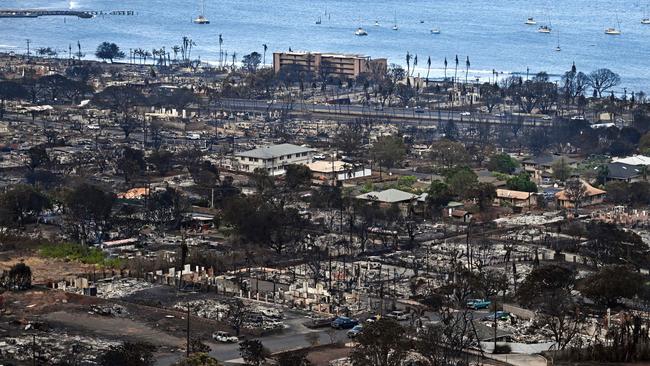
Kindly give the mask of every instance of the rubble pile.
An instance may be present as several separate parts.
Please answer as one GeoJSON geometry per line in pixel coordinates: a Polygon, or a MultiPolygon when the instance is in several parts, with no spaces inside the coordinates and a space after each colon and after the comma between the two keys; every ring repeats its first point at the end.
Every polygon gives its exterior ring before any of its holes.
{"type": "Polygon", "coordinates": [[[96,284],[97,290],[97,296],[101,298],[122,298],[143,290],[148,289],[154,286],[150,283],[142,280],[130,278],[125,278],[123,279],[114,279],[110,282],[99,282],[96,284]]]}
{"type": "Polygon", "coordinates": [[[91,310],[90,313],[92,313],[103,316],[122,317],[127,315],[128,313],[125,307],[115,304],[108,304],[104,305],[95,305],[91,306],[91,310]]]}
{"type": "MultiPolygon", "coordinates": [[[[35,339],[36,349],[36,356],[39,363],[56,364],[62,364],[66,362],[70,362],[73,356],[76,360],[76,365],[85,366],[90,366],[99,365],[99,357],[104,353],[102,352],[120,343],[91,337],[73,336],[67,334],[55,333],[37,334],[35,339]]],[[[4,360],[31,361],[34,342],[31,334],[18,337],[7,337],[0,341],[0,359],[4,360]]]]}
{"type": "Polygon", "coordinates": [[[185,312],[189,307],[192,314],[203,318],[217,320],[222,320],[227,314],[229,309],[228,305],[215,300],[207,299],[205,300],[198,300],[176,303],[172,308],[176,310],[185,312]]]}

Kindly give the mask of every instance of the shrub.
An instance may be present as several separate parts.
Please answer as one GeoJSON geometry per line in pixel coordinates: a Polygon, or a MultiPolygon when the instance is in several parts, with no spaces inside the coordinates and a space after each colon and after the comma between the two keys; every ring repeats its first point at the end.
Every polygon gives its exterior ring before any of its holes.
{"type": "Polygon", "coordinates": [[[122,263],[120,259],[116,258],[108,258],[106,254],[100,249],[73,243],[61,243],[57,244],[48,244],[41,246],[39,251],[40,255],[47,258],[64,259],[89,264],[94,264],[106,267],[120,267],[122,263]]]}
{"type": "Polygon", "coordinates": [[[497,344],[494,349],[493,352],[493,354],[507,354],[511,353],[511,347],[507,344],[497,344]]]}

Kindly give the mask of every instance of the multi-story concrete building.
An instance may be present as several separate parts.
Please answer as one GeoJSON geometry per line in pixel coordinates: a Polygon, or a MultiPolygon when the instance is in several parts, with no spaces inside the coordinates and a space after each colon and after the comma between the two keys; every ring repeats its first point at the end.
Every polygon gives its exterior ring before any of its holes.
{"type": "Polygon", "coordinates": [[[283,67],[292,66],[296,67],[299,72],[304,72],[311,73],[315,75],[325,75],[329,77],[338,77],[344,79],[352,79],[357,78],[360,74],[377,72],[383,74],[387,68],[387,60],[382,58],[373,60],[368,56],[352,54],[336,54],[312,52],[274,52],[273,63],[275,72],[278,73],[283,67]]]}
{"type": "Polygon", "coordinates": [[[305,165],[311,163],[315,150],[310,148],[289,144],[282,144],[278,145],[272,145],[255,149],[249,151],[241,152],[235,154],[236,164],[235,168],[244,172],[252,172],[258,168],[265,169],[272,176],[285,174],[286,165],[295,164],[300,164],[305,165]]]}

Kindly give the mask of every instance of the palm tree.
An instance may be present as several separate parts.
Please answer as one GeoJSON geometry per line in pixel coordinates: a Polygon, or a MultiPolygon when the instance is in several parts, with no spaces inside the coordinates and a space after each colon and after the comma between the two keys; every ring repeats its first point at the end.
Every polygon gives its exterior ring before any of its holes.
{"type": "Polygon", "coordinates": [[[233,52],[232,57],[232,66],[233,70],[235,69],[236,53],[237,52],[233,52]]]}
{"type": "Polygon", "coordinates": [[[456,55],[455,60],[455,66],[454,81],[453,79],[454,85],[457,81],[457,71],[459,63],[458,55],[456,55]]]}
{"type": "Polygon", "coordinates": [[[172,48],[172,52],[174,53],[174,61],[178,60],[177,59],[177,56],[181,49],[180,46],[176,45],[175,44],[172,48]]]}
{"type": "Polygon", "coordinates": [[[143,51],[144,64],[146,64],[147,58],[153,55],[148,51],[144,50],[143,51]]]}
{"type": "Polygon", "coordinates": [[[444,78],[446,82],[447,79],[447,72],[448,62],[445,56],[444,63],[444,78]]]}
{"type": "Polygon", "coordinates": [[[219,50],[220,58],[219,63],[220,61],[220,67],[223,67],[223,54],[222,49],[223,41],[222,34],[219,34],[219,50]]]}
{"type": "Polygon", "coordinates": [[[189,46],[187,56],[188,60],[191,60],[191,51],[193,46],[196,46],[196,44],[193,40],[189,39],[189,46]]]}
{"type": "Polygon", "coordinates": [[[412,75],[414,74],[416,66],[418,65],[418,59],[417,54],[416,54],[413,61],[413,66],[412,75]]]}
{"type": "Polygon", "coordinates": [[[429,73],[430,75],[431,62],[431,58],[429,55],[427,62],[427,73],[426,80],[427,78],[427,83],[428,85],[429,73]]]}
{"type": "Polygon", "coordinates": [[[266,53],[268,48],[266,44],[263,44],[263,64],[265,67],[266,63],[265,58],[266,57],[266,53]]]}
{"type": "Polygon", "coordinates": [[[411,56],[409,52],[407,51],[406,57],[407,71],[406,75],[408,79],[408,76],[410,76],[410,64],[411,56]]]}
{"type": "Polygon", "coordinates": [[[466,64],[466,73],[465,84],[467,84],[468,80],[468,72],[470,65],[470,61],[468,56],[467,55],[466,64]]]}

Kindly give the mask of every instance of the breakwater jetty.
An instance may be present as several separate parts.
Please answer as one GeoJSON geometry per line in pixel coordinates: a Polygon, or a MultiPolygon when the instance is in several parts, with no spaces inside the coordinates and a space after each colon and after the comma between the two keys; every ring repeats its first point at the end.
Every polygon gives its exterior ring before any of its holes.
{"type": "Polygon", "coordinates": [[[73,16],[85,19],[93,18],[94,16],[117,15],[121,15],[126,16],[131,15],[135,15],[135,11],[131,10],[94,11],[94,10],[85,11],[65,10],[50,10],[28,9],[0,9],[0,18],[35,18],[43,16],[73,16]]]}

